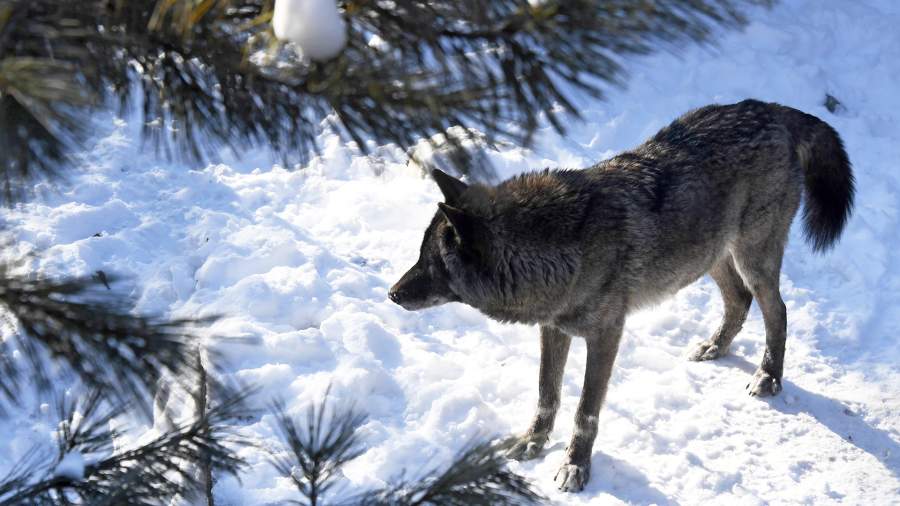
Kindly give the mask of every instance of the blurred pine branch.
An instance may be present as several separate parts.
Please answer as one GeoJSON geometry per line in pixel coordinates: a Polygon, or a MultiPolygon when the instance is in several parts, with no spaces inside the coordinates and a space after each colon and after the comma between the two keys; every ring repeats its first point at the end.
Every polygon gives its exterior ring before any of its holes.
{"type": "Polygon", "coordinates": [[[526,478],[505,468],[508,460],[505,455],[509,447],[509,442],[494,443],[472,441],[456,454],[453,460],[443,468],[435,468],[412,480],[400,479],[384,488],[355,497],[349,503],[361,506],[468,506],[473,505],[508,506],[537,505],[545,503],[545,498],[535,490],[526,478]]]}
{"type": "Polygon", "coordinates": [[[328,404],[329,387],[321,403],[310,406],[303,421],[288,415],[283,401],[276,401],[271,410],[275,418],[277,433],[285,447],[284,451],[273,453],[270,462],[282,476],[289,477],[310,506],[318,506],[323,496],[333,488],[341,475],[340,468],[363,453],[364,447],[356,429],[368,418],[351,407],[332,409],[328,404]]]}
{"type": "MultiPolygon", "coordinates": [[[[447,466],[426,471],[413,479],[398,477],[382,489],[365,491],[346,500],[345,504],[357,506],[426,506],[518,505],[541,504],[543,498],[524,477],[506,469],[505,450],[509,449],[507,443],[471,442],[462,449],[447,466]]],[[[351,406],[336,406],[329,402],[330,386],[321,402],[312,405],[299,417],[288,415],[284,402],[276,402],[271,411],[275,419],[276,429],[284,448],[273,453],[271,463],[282,476],[289,477],[305,500],[291,502],[311,506],[326,505],[329,492],[338,488],[342,467],[364,453],[364,445],[358,429],[368,418],[351,406]]]]}
{"type": "Polygon", "coordinates": [[[233,433],[234,419],[242,414],[246,391],[224,399],[219,404],[190,420],[130,449],[114,447],[115,439],[123,435],[109,422],[127,410],[124,405],[109,406],[99,392],[94,391],[73,401],[64,398],[59,404],[58,452],[54,455],[43,455],[38,447],[27,453],[5,477],[0,478],[0,506],[28,504],[154,505],[168,504],[175,498],[190,499],[203,496],[203,483],[195,475],[195,463],[207,461],[211,469],[236,476],[246,463],[234,452],[236,447],[245,443],[233,433]]]}
{"type": "MultiPolygon", "coordinates": [[[[7,202],[22,197],[32,177],[52,177],[66,167],[68,156],[84,138],[83,115],[99,107],[137,108],[145,137],[165,155],[196,161],[214,158],[224,146],[237,152],[261,145],[288,159],[303,161],[317,148],[316,137],[327,126],[367,150],[367,140],[407,147],[458,125],[483,131],[489,140],[501,138],[528,145],[542,117],[562,133],[565,115],[578,116],[577,93],[602,98],[605,85],[624,83],[626,57],[674,47],[690,41],[708,41],[715,27],[737,27],[744,21],[739,8],[772,0],[497,0],[493,1],[349,0],[340,3],[348,25],[348,44],[338,57],[324,62],[305,61],[274,39],[270,26],[273,0],[3,0],[0,8],[0,161],[7,202]]],[[[485,176],[491,168],[458,149],[449,161],[460,171],[485,176]]],[[[449,143],[459,148],[463,139],[450,136],[449,143]]]]}
{"type": "MultiPolygon", "coordinates": [[[[106,289],[103,284],[91,278],[51,279],[21,274],[0,263],[0,306],[9,317],[10,335],[0,346],[0,415],[4,414],[4,405],[15,404],[24,387],[37,387],[39,392],[48,392],[60,378],[75,377],[85,387],[98,392],[111,401],[132,406],[149,417],[158,379],[164,374],[193,389],[193,379],[205,371],[198,371],[199,363],[195,358],[197,339],[192,333],[195,327],[209,321],[185,319],[167,320],[162,318],[131,313],[126,299],[106,289]]],[[[107,283],[115,284],[116,277],[105,276],[107,283]]]]}

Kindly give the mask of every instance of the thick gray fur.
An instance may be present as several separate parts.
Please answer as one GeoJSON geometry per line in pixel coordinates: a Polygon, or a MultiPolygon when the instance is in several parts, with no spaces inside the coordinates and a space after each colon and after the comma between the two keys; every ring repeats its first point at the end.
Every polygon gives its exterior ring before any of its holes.
{"type": "Polygon", "coordinates": [[[434,176],[445,197],[426,232],[418,261],[390,291],[390,298],[410,311],[453,301],[467,303],[499,321],[539,324],[541,339],[538,409],[530,427],[510,452],[512,458],[533,458],[540,453],[552,429],[560,401],[560,388],[571,336],[582,336],[587,342],[587,366],[573,436],[555,480],[562,491],[580,491],[589,478],[592,447],[598,428],[598,419],[627,315],[636,309],[653,304],[709,273],[721,290],[725,316],[715,333],[691,352],[691,360],[708,360],[723,356],[742,325],[755,297],[765,320],[766,346],[762,362],[748,386],[751,395],[775,395],[781,390],[787,314],[779,290],[779,272],[790,225],[805,192],[805,235],[816,251],[827,249],[838,239],[852,208],[854,186],[849,162],[837,133],[820,119],[788,107],[749,100],[732,105],[711,105],[685,114],[638,147],[584,170],[548,170],[520,175],[495,186],[468,185],[436,170],[434,176]]]}

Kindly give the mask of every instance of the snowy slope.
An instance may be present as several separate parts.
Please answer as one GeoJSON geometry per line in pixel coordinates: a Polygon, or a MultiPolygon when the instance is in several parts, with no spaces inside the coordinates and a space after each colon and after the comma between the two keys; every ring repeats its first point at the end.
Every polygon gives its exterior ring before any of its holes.
{"type": "MultiPolygon", "coordinates": [[[[712,334],[722,313],[715,284],[703,278],[662,305],[630,317],[600,425],[592,463],[592,479],[583,494],[558,494],[552,480],[571,430],[584,364],[584,343],[574,343],[563,387],[563,405],[546,456],[536,461],[510,464],[559,504],[678,503],[772,504],[900,504],[900,259],[900,169],[900,4],[892,0],[835,1],[793,0],[770,11],[754,11],[747,29],[722,36],[718,48],[691,48],[678,55],[662,54],[635,61],[628,89],[612,91],[606,102],[584,103],[584,123],[574,123],[565,139],[545,130],[532,151],[504,145],[489,154],[504,176],[544,166],[582,167],[637,144],[686,110],[713,102],[728,103],[751,97],[788,104],[826,119],[842,135],[855,168],[859,190],[855,214],[835,251],[815,257],[794,229],[783,269],[782,290],[788,309],[789,327],[784,392],[774,399],[750,398],[743,389],[763,353],[763,320],[755,308],[727,358],[706,364],[685,361],[688,346],[712,334]],[[821,105],[827,91],[842,101],[846,109],[833,115],[821,105]]],[[[99,269],[130,275],[138,309],[187,316],[225,314],[212,333],[255,339],[256,345],[213,344],[228,358],[227,374],[263,387],[255,402],[261,407],[278,395],[297,413],[320,397],[330,382],[335,399],[355,401],[371,415],[363,430],[370,449],[346,468],[345,491],[354,491],[446,460],[474,434],[504,435],[524,430],[536,403],[539,348],[536,328],[497,324],[459,303],[412,314],[386,300],[386,289],[415,261],[421,235],[440,197],[436,187],[391,146],[378,147],[370,157],[324,133],[324,154],[299,171],[270,166],[264,152],[206,167],[166,166],[142,151],[131,124],[106,121],[95,145],[85,154],[84,169],[66,188],[8,212],[5,220],[18,241],[3,254],[42,250],[34,266],[48,273],[87,274],[99,269]]],[[[295,497],[292,485],[267,465],[265,450],[242,449],[251,466],[241,483],[226,478],[215,486],[218,504],[263,504],[295,497]]],[[[6,423],[0,439],[0,468],[33,443],[46,440],[54,422],[38,410],[6,423]]],[[[270,418],[263,415],[240,429],[265,449],[276,445],[270,418]]]]}

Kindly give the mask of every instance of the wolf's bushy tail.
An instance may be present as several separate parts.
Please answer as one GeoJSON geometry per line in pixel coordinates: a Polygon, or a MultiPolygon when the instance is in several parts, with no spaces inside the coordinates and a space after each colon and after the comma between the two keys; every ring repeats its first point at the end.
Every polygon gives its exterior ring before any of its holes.
{"type": "Polygon", "coordinates": [[[855,191],[855,182],[849,159],[839,135],[831,126],[814,116],[788,107],[778,106],[777,110],[781,123],[785,125],[793,137],[801,165],[804,171],[806,195],[803,214],[804,231],[807,241],[817,253],[825,251],[834,245],[844,228],[852,210],[855,191]]]}

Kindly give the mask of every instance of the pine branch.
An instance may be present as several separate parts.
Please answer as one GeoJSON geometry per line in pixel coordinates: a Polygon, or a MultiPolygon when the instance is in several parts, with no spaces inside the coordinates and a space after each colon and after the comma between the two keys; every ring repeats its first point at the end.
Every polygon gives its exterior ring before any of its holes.
{"type": "MultiPolygon", "coordinates": [[[[364,492],[349,499],[346,504],[360,506],[435,505],[465,506],[476,505],[517,505],[540,504],[543,498],[523,477],[506,469],[505,453],[510,443],[472,443],[463,448],[445,469],[433,469],[414,480],[396,479],[394,483],[383,489],[364,492]]],[[[351,407],[340,409],[328,406],[328,390],[323,400],[306,411],[305,423],[288,415],[283,402],[276,402],[272,410],[276,420],[276,427],[285,449],[273,455],[271,463],[282,475],[291,479],[306,502],[310,506],[322,505],[322,499],[335,485],[341,467],[365,452],[357,430],[367,417],[357,412],[351,407]]]]}
{"type": "Polygon", "coordinates": [[[27,488],[31,480],[38,475],[38,470],[45,464],[46,460],[38,448],[31,448],[26,454],[15,463],[5,476],[0,479],[0,506],[4,506],[8,504],[13,504],[12,500],[23,490],[27,488]]]}
{"type": "Polygon", "coordinates": [[[472,442],[461,450],[444,470],[435,469],[414,480],[400,480],[384,489],[359,495],[347,503],[363,506],[407,505],[411,506],[430,505],[436,506],[503,505],[515,506],[533,504],[542,504],[545,500],[524,477],[506,469],[508,443],[493,444],[488,442],[472,442]]]}
{"type": "MultiPolygon", "coordinates": [[[[604,87],[625,82],[625,58],[688,43],[708,41],[716,27],[737,27],[744,22],[738,7],[769,4],[774,0],[550,0],[533,4],[525,0],[472,1],[348,0],[341,3],[348,26],[348,44],[338,57],[326,62],[305,62],[271,38],[271,0],[8,0],[0,9],[0,69],[0,124],[5,150],[0,150],[0,168],[7,182],[7,200],[32,176],[51,176],[61,168],[80,134],[71,114],[92,110],[93,104],[140,104],[144,137],[169,156],[195,161],[214,157],[223,146],[238,151],[263,145],[286,159],[297,156],[301,162],[318,149],[316,139],[325,125],[366,151],[369,138],[378,144],[395,143],[406,148],[456,126],[484,131],[490,141],[501,138],[528,145],[542,117],[562,132],[564,115],[578,115],[578,94],[602,97],[604,87]],[[40,72],[21,66],[22,58],[45,70],[40,72]],[[65,82],[58,78],[63,68],[75,70],[65,82]],[[33,88],[19,85],[30,80],[40,84],[33,88]],[[39,90],[54,90],[55,99],[39,90]]],[[[487,176],[491,169],[480,160],[458,153],[449,158],[460,171],[487,176]]]]}
{"type": "Polygon", "coordinates": [[[105,402],[100,390],[91,390],[86,395],[79,397],[67,395],[60,396],[57,405],[57,415],[60,422],[57,429],[58,461],[71,452],[76,452],[89,455],[111,452],[112,441],[122,433],[111,428],[110,423],[117,415],[126,411],[125,406],[121,405],[110,409],[103,410],[105,402]]]}
{"type": "MultiPolygon", "coordinates": [[[[13,403],[17,402],[17,393],[25,382],[33,382],[40,391],[49,391],[56,371],[50,366],[60,366],[62,375],[74,374],[86,388],[99,391],[104,397],[119,404],[127,404],[141,409],[144,414],[151,414],[150,403],[158,378],[168,371],[178,381],[188,381],[196,375],[193,353],[191,327],[205,321],[184,319],[170,321],[155,317],[132,314],[123,299],[104,289],[98,289],[98,283],[90,278],[59,280],[26,277],[12,272],[9,267],[0,265],[0,303],[14,319],[18,329],[11,338],[0,345],[0,396],[13,403]],[[15,359],[10,348],[13,343],[22,355],[15,359]]],[[[107,281],[114,284],[115,278],[110,276],[107,281]]]]}
{"type": "Polygon", "coordinates": [[[310,407],[306,413],[305,424],[289,416],[283,402],[276,401],[272,409],[279,435],[288,452],[273,454],[270,462],[282,475],[290,477],[294,484],[310,506],[320,505],[321,497],[334,487],[339,470],[345,464],[363,453],[363,447],[356,429],[368,418],[350,407],[333,410],[327,405],[328,390],[325,396],[321,404],[310,407]]]}
{"type": "Polygon", "coordinates": [[[19,504],[34,504],[151,505],[164,504],[174,497],[192,498],[202,494],[203,485],[192,475],[193,463],[207,459],[212,469],[237,476],[245,463],[228,445],[247,444],[232,434],[233,420],[242,413],[247,392],[232,396],[189,423],[178,426],[131,450],[112,450],[113,439],[120,435],[110,427],[109,421],[125,410],[122,406],[101,411],[102,397],[94,391],[81,402],[68,404],[58,434],[60,453],[52,460],[36,458],[37,452],[30,452],[0,484],[0,506],[19,504]],[[85,464],[73,475],[71,470],[62,471],[60,467],[65,455],[78,454],[85,464]]]}
{"type": "MultiPolygon", "coordinates": [[[[197,369],[199,373],[197,380],[197,389],[193,393],[196,414],[200,415],[204,414],[208,411],[211,399],[209,388],[210,380],[203,362],[202,352],[198,348],[196,357],[197,369]]],[[[209,455],[201,455],[201,460],[195,463],[200,471],[200,483],[207,506],[214,506],[213,488],[214,484],[213,469],[212,460],[209,455]]]]}

